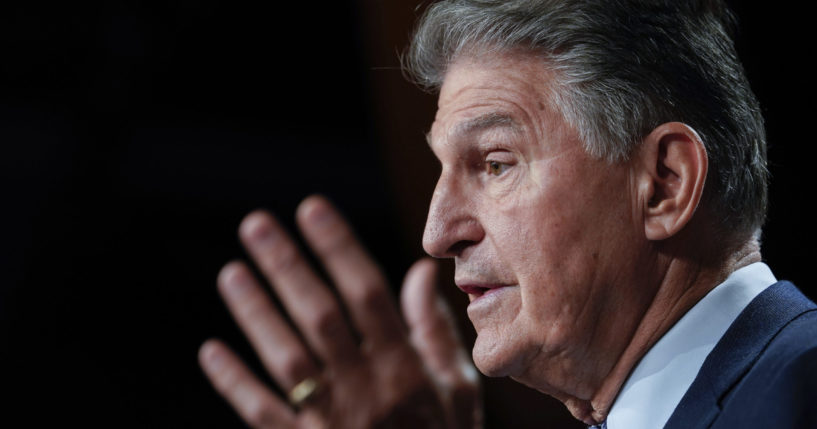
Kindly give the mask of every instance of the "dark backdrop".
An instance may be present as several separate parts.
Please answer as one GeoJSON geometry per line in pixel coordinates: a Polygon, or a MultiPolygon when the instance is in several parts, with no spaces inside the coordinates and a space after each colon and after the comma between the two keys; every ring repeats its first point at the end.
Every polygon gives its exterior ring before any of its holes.
{"type": "MultiPolygon", "coordinates": [[[[95,427],[218,427],[240,425],[230,409],[212,391],[196,365],[196,350],[205,337],[218,336],[233,344],[245,357],[253,356],[216,295],[214,277],[224,261],[243,256],[234,231],[245,212],[258,207],[270,208],[290,226],[296,203],[311,192],[322,192],[340,205],[396,284],[411,261],[422,254],[419,242],[424,214],[437,171],[422,137],[433,115],[434,97],[421,94],[402,81],[396,57],[418,12],[412,3],[369,0],[257,5],[211,0],[203,1],[64,3],[36,1],[0,6],[0,166],[2,187],[0,313],[2,377],[4,418],[21,417],[33,424],[76,422],[95,427]]],[[[752,4],[736,4],[742,24],[738,46],[767,117],[773,178],[770,216],[764,237],[764,255],[779,277],[794,280],[814,298],[816,289],[805,271],[816,256],[806,206],[812,188],[809,183],[814,91],[806,54],[812,50],[807,14],[752,4]]],[[[485,391],[489,426],[539,427],[548,420],[563,428],[571,421],[560,404],[508,381],[489,380],[485,391]]],[[[465,298],[444,281],[444,291],[463,316],[465,298]]],[[[468,321],[460,320],[468,339],[473,337],[468,321]]]]}

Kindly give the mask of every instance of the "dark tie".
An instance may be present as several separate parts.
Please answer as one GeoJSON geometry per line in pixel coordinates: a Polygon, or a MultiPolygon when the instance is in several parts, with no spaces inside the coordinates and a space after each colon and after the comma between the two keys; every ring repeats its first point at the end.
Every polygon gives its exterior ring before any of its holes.
{"type": "Polygon", "coordinates": [[[605,421],[600,424],[587,427],[589,428],[587,429],[607,429],[607,426],[606,421],[605,421]]]}

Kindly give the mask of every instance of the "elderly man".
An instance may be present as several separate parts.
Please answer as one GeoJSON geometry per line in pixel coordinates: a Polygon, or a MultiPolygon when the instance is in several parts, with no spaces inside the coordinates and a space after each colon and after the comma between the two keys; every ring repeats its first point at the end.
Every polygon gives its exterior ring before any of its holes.
{"type": "MultiPolygon", "coordinates": [[[[614,429],[716,427],[813,427],[817,422],[817,307],[787,282],[778,282],[761,260],[758,241],[766,207],[765,135],[759,109],[733,49],[728,12],[720,1],[631,0],[537,1],[451,0],[432,5],[422,19],[406,59],[408,70],[423,87],[439,91],[438,111],[428,141],[443,168],[430,206],[423,244],[431,256],[455,259],[455,284],[469,296],[468,315],[478,332],[472,359],[485,375],[510,377],[562,401],[578,420],[614,429]]],[[[259,382],[223,344],[212,340],[201,347],[201,363],[216,388],[252,427],[479,426],[476,376],[431,285],[435,266],[423,259],[408,272],[402,293],[403,321],[391,303],[382,276],[344,222],[324,199],[312,196],[299,207],[297,219],[306,238],[336,284],[341,304],[308,266],[271,214],[254,212],[241,224],[240,237],[281,300],[300,336],[284,320],[242,262],[227,265],[218,280],[226,302],[290,404],[259,382]]]]}

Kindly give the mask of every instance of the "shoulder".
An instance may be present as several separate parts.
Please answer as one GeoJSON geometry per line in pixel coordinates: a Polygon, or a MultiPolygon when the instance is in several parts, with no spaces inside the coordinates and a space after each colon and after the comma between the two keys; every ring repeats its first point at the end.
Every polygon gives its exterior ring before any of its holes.
{"type": "Polygon", "coordinates": [[[817,400],[817,310],[810,310],[801,314],[787,323],[767,345],[742,379],[720,399],[722,411],[715,427],[771,427],[784,428],[817,427],[817,409],[813,406],[817,400]]]}
{"type": "Polygon", "coordinates": [[[666,427],[679,429],[700,428],[722,429],[729,428],[790,428],[817,427],[817,356],[817,306],[789,282],[781,281],[770,286],[756,297],[736,319],[706,359],[696,378],[675,410],[666,427]]]}

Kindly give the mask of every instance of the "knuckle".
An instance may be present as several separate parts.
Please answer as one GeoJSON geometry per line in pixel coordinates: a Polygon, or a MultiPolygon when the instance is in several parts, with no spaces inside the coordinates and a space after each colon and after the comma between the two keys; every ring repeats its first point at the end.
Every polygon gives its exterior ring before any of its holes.
{"type": "Polygon", "coordinates": [[[256,398],[256,400],[247,401],[242,416],[248,425],[254,428],[263,428],[272,427],[275,420],[270,408],[269,404],[265,401],[256,398]]]}
{"type": "Polygon", "coordinates": [[[284,244],[279,246],[278,246],[268,254],[268,257],[264,259],[263,265],[271,272],[276,273],[283,273],[291,271],[300,263],[300,256],[294,245],[288,244],[284,244]]]}
{"type": "Polygon", "coordinates": [[[249,321],[257,319],[261,317],[266,313],[270,311],[270,307],[267,300],[262,296],[258,296],[261,294],[256,294],[249,299],[242,300],[236,307],[236,315],[240,320],[249,321]]]}
{"type": "Polygon", "coordinates": [[[338,228],[329,233],[328,233],[320,248],[320,252],[328,257],[343,255],[347,253],[348,249],[352,248],[356,244],[356,239],[352,233],[346,228],[338,228]]]}
{"type": "Polygon", "coordinates": [[[334,337],[340,327],[342,322],[340,313],[333,308],[326,306],[328,308],[315,310],[311,318],[310,324],[319,337],[325,339],[330,339],[334,337]]]}
{"type": "Polygon", "coordinates": [[[310,365],[308,364],[307,357],[299,353],[287,353],[281,360],[279,364],[279,371],[286,377],[294,381],[296,381],[306,377],[310,365]]]}
{"type": "Polygon", "coordinates": [[[364,282],[359,288],[357,288],[353,297],[354,305],[365,311],[372,312],[376,312],[384,308],[384,306],[389,305],[388,296],[385,289],[379,279],[364,282]]]}

